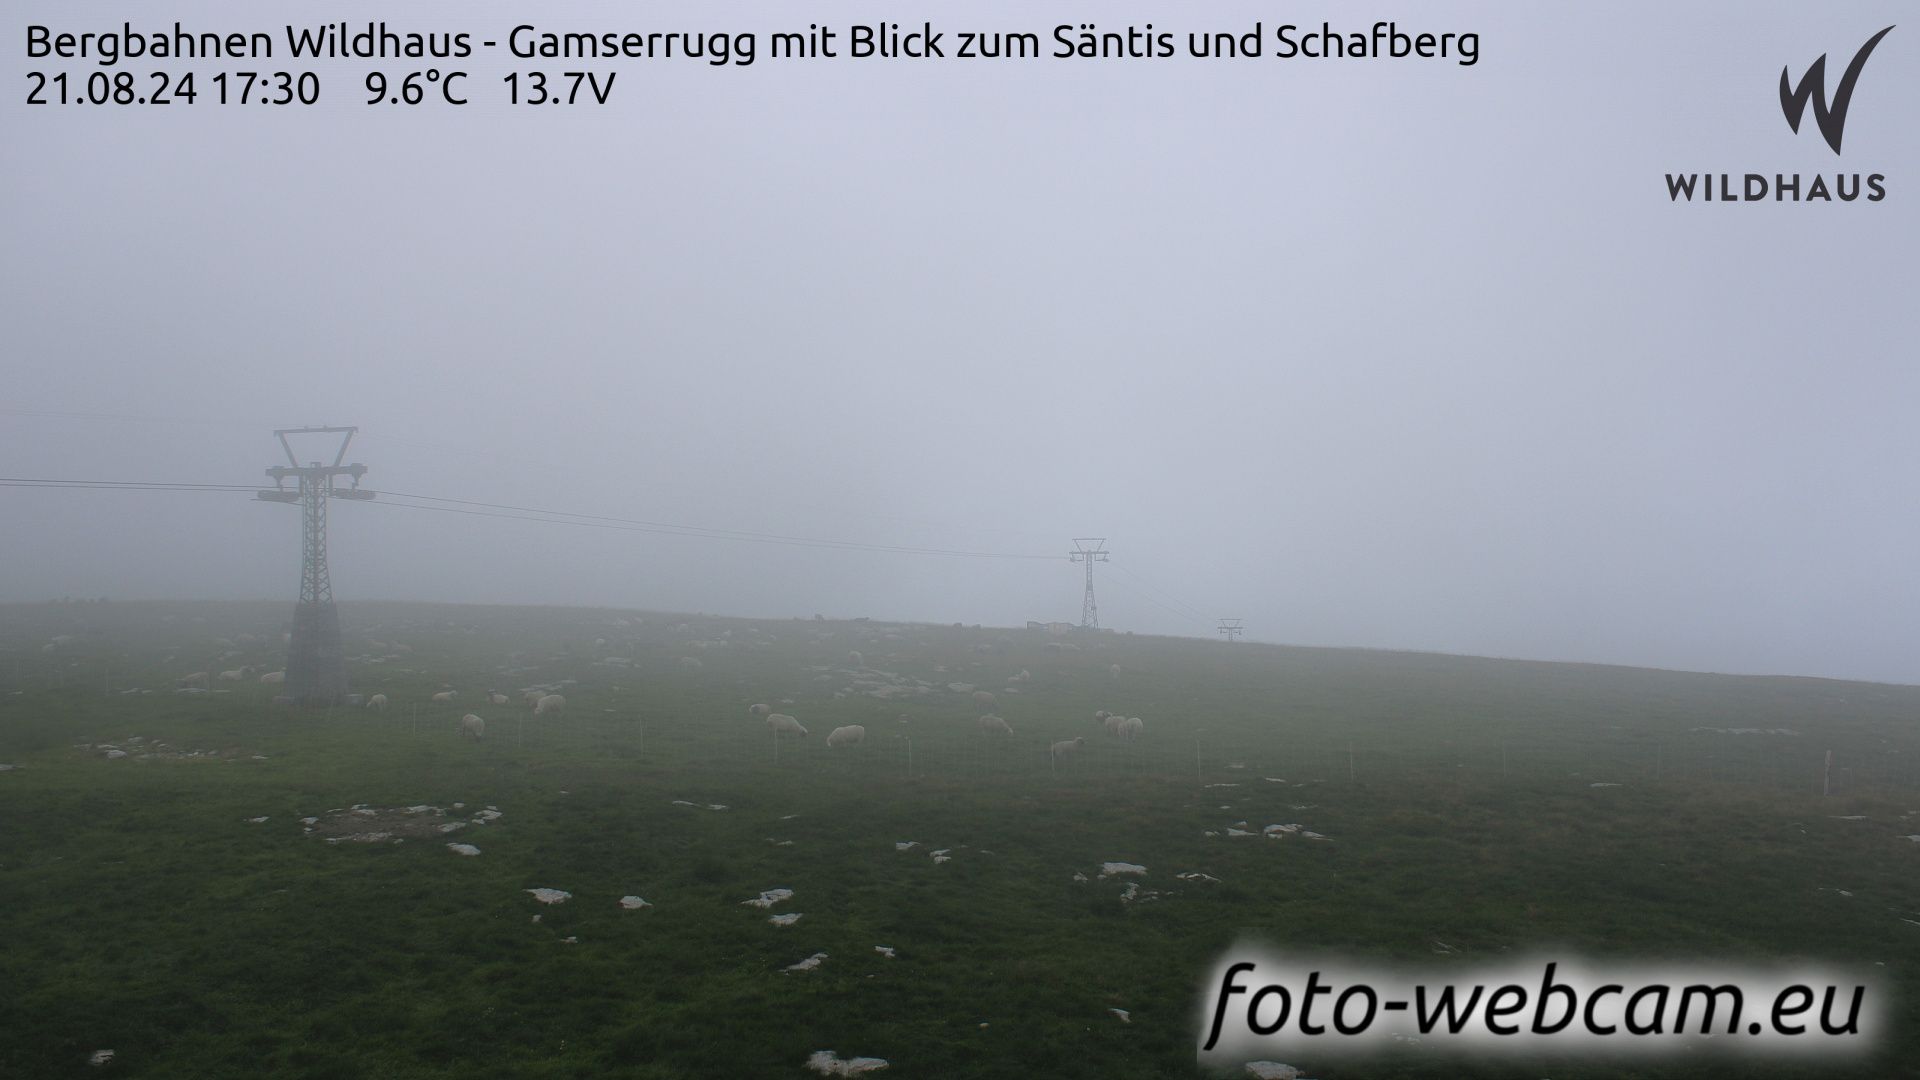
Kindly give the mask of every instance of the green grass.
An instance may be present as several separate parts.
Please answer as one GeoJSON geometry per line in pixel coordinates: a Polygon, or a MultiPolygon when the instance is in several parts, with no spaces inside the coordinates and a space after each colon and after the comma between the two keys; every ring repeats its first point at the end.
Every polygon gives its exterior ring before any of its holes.
{"type": "MultiPolygon", "coordinates": [[[[274,710],[256,682],[201,696],[171,693],[177,675],[250,663],[273,667],[287,605],[78,605],[0,607],[0,761],[20,765],[0,780],[0,1076],[795,1077],[813,1049],[889,1058],[892,1076],[1192,1076],[1201,978],[1240,936],[1366,961],[1468,968],[1546,949],[1590,959],[1744,961],[1807,958],[1884,975],[1893,1035],[1851,1075],[1896,1076],[1920,1059],[1920,925],[1920,821],[1920,688],[1099,635],[1081,651],[1055,651],[1027,631],[380,604],[343,606],[349,653],[375,638],[414,647],[403,660],[352,666],[355,689],[394,699],[387,714],[274,710]],[[504,818],[450,837],[484,849],[461,859],[435,839],[333,846],[302,834],[299,818],[354,804],[451,806],[498,805],[504,818]],[[577,679],[558,722],[481,704],[484,690],[577,679]],[[872,667],[938,686],[924,697],[837,696],[852,648],[872,667]],[[110,761],[74,746],[139,735],[224,759],[110,761]],[[1074,882],[1109,859],[1144,863],[1158,901],[1123,906],[1116,881],[1074,882]],[[814,735],[779,751],[746,705],[783,699],[814,735]],[[990,743],[955,680],[996,691],[1016,737],[990,743]],[[1238,822],[1301,822],[1334,841],[1205,838],[1238,822]],[[740,901],[776,885],[795,889],[796,926],[778,929],[740,901]],[[1145,718],[1145,739],[1125,748],[1102,739],[1090,715],[1103,706],[1145,718]],[[824,734],[846,722],[868,725],[866,745],[829,753],[824,734]],[[1043,747],[1076,734],[1090,745],[1056,773],[1043,747]],[[488,718],[484,743],[453,734],[465,711],[488,718]],[[1800,735],[1720,736],[1697,727],[1791,728],[1800,735]],[[572,901],[543,909],[523,889],[565,888],[572,901]],[[463,691],[459,709],[426,707],[443,682],[463,691]],[[216,638],[262,635],[224,663],[216,638]],[[779,970],[818,951],[831,957],[812,974],[779,970]],[[1821,796],[1822,756],[1833,749],[1835,794],[1821,796]],[[105,1072],[84,1063],[99,1048],[118,1054],[105,1072]],[[1218,886],[1176,881],[1184,870],[1219,876],[1218,886]],[[631,671],[593,664],[605,654],[634,658],[631,671]],[[627,893],[656,906],[621,911],[627,893]]],[[[1408,1051],[1384,1059],[1294,1061],[1318,1077],[1718,1076],[1739,1063],[1677,1059],[1491,1061],[1408,1051]]],[[[1773,1077],[1847,1075],[1836,1063],[1767,1063],[1773,1077]]]]}

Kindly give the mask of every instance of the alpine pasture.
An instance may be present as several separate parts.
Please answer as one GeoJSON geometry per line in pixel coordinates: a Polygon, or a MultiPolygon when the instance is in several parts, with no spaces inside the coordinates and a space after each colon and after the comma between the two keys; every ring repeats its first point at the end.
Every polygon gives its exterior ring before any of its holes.
{"type": "MultiPolygon", "coordinates": [[[[1920,1057],[1920,688],[1144,637],[837,620],[751,620],[627,611],[344,603],[341,610],[354,690],[385,705],[304,712],[273,705],[288,604],[61,603],[0,608],[0,798],[0,1076],[804,1077],[871,1057],[899,1077],[1194,1077],[1201,979],[1236,938],[1444,972],[1546,948],[1590,959],[1759,961],[1805,957],[1883,981],[1892,1034],[1869,1060],[1767,1062],[1767,1076],[1897,1075],[1920,1057]],[[755,704],[808,730],[777,735],[755,704]],[[1096,712],[1142,720],[1110,731],[1096,712]]],[[[1411,1040],[1384,1058],[1289,1061],[1310,1077],[1719,1076],[1751,1066],[1712,1053],[1634,1062],[1436,1057],[1411,1040]]]]}

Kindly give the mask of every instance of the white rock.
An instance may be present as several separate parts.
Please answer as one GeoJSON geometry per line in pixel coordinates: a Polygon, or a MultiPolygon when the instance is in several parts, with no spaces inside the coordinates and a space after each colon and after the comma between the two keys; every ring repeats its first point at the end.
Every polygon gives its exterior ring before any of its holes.
{"type": "Polygon", "coordinates": [[[639,896],[629,895],[622,897],[618,902],[623,909],[632,910],[653,906],[639,896]]]}
{"type": "Polygon", "coordinates": [[[477,847],[469,844],[459,843],[450,843],[446,845],[449,850],[457,854],[464,856],[478,856],[482,851],[477,847]]]}
{"type": "Polygon", "coordinates": [[[793,925],[802,917],[802,913],[790,913],[771,916],[768,920],[771,924],[784,927],[793,925]]]}
{"type": "Polygon", "coordinates": [[[565,891],[547,888],[524,889],[538,901],[544,904],[559,904],[571,898],[571,894],[565,891]]]}
{"type": "Polygon", "coordinates": [[[828,958],[828,954],[824,952],[818,952],[807,958],[786,967],[784,971],[810,971],[818,968],[823,961],[828,958]]]}
{"type": "Polygon", "coordinates": [[[825,1076],[849,1077],[888,1068],[889,1064],[886,1060],[872,1057],[858,1057],[850,1059],[841,1059],[833,1050],[820,1050],[814,1052],[806,1062],[806,1068],[825,1076]]]}
{"type": "Polygon", "coordinates": [[[1107,862],[1102,864],[1101,878],[1118,875],[1143,875],[1147,874],[1147,868],[1141,865],[1123,862],[1107,862]]]}
{"type": "Polygon", "coordinates": [[[793,890],[785,888],[776,888],[763,891],[758,897],[741,902],[743,905],[760,907],[764,909],[792,898],[794,894],[793,890]]]}

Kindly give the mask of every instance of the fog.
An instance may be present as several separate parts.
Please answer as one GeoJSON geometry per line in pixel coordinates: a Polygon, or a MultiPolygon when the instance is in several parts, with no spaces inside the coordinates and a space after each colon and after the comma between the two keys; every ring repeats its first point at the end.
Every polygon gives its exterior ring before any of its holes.
{"type": "MultiPolygon", "coordinates": [[[[1808,119],[1797,136],[1782,121],[1776,83],[1829,52],[1828,82],[1901,5],[1621,5],[1604,14],[1543,5],[1341,6],[931,3],[890,17],[1047,32],[1057,21],[1241,31],[1258,19],[1480,33],[1479,61],[767,61],[721,69],[694,61],[563,62],[620,74],[608,107],[363,107],[359,61],[324,61],[325,103],[309,109],[27,107],[21,41],[4,50],[7,86],[0,473],[8,477],[253,483],[282,458],[272,428],[350,423],[372,489],[717,529],[1038,558],[936,556],[588,528],[354,502],[332,506],[332,573],[337,598],[599,605],[765,616],[827,615],[994,624],[1079,619],[1082,571],[1065,558],[1073,537],[1105,536],[1113,561],[1096,568],[1103,627],[1212,638],[1218,617],[1244,617],[1250,640],[1920,681],[1920,516],[1905,480],[1917,453],[1913,252],[1920,27],[1896,28],[1863,69],[1837,158],[1808,119]],[[1662,177],[1669,172],[1884,173],[1885,202],[1672,204],[1662,177]]],[[[0,490],[0,600],[295,597],[299,510],[230,493],[0,490]]],[[[873,17],[854,5],[731,4],[675,13],[615,4],[335,5],[305,15],[503,38],[516,22],[579,30],[779,30],[873,17]]],[[[295,9],[178,2],[146,23],[277,32],[295,9]]],[[[31,0],[14,20],[98,31],[121,21],[31,0]]],[[[494,54],[463,61],[476,100],[507,71],[545,65],[494,54]]]]}

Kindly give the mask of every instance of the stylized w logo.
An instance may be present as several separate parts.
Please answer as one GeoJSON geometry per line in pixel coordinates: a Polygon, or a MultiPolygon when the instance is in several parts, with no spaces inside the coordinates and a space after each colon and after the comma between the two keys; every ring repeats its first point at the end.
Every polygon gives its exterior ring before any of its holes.
{"type": "Polygon", "coordinates": [[[1797,134],[1805,106],[1811,97],[1816,122],[1824,138],[1836,154],[1840,153],[1845,120],[1855,84],[1867,59],[1880,40],[1895,27],[1889,26],[1870,38],[1855,55],[1845,72],[1834,95],[1830,109],[1825,92],[1825,53],[1807,69],[1797,89],[1791,86],[1787,68],[1783,67],[1780,83],[1780,97],[1783,111],[1791,129],[1797,134]]]}

